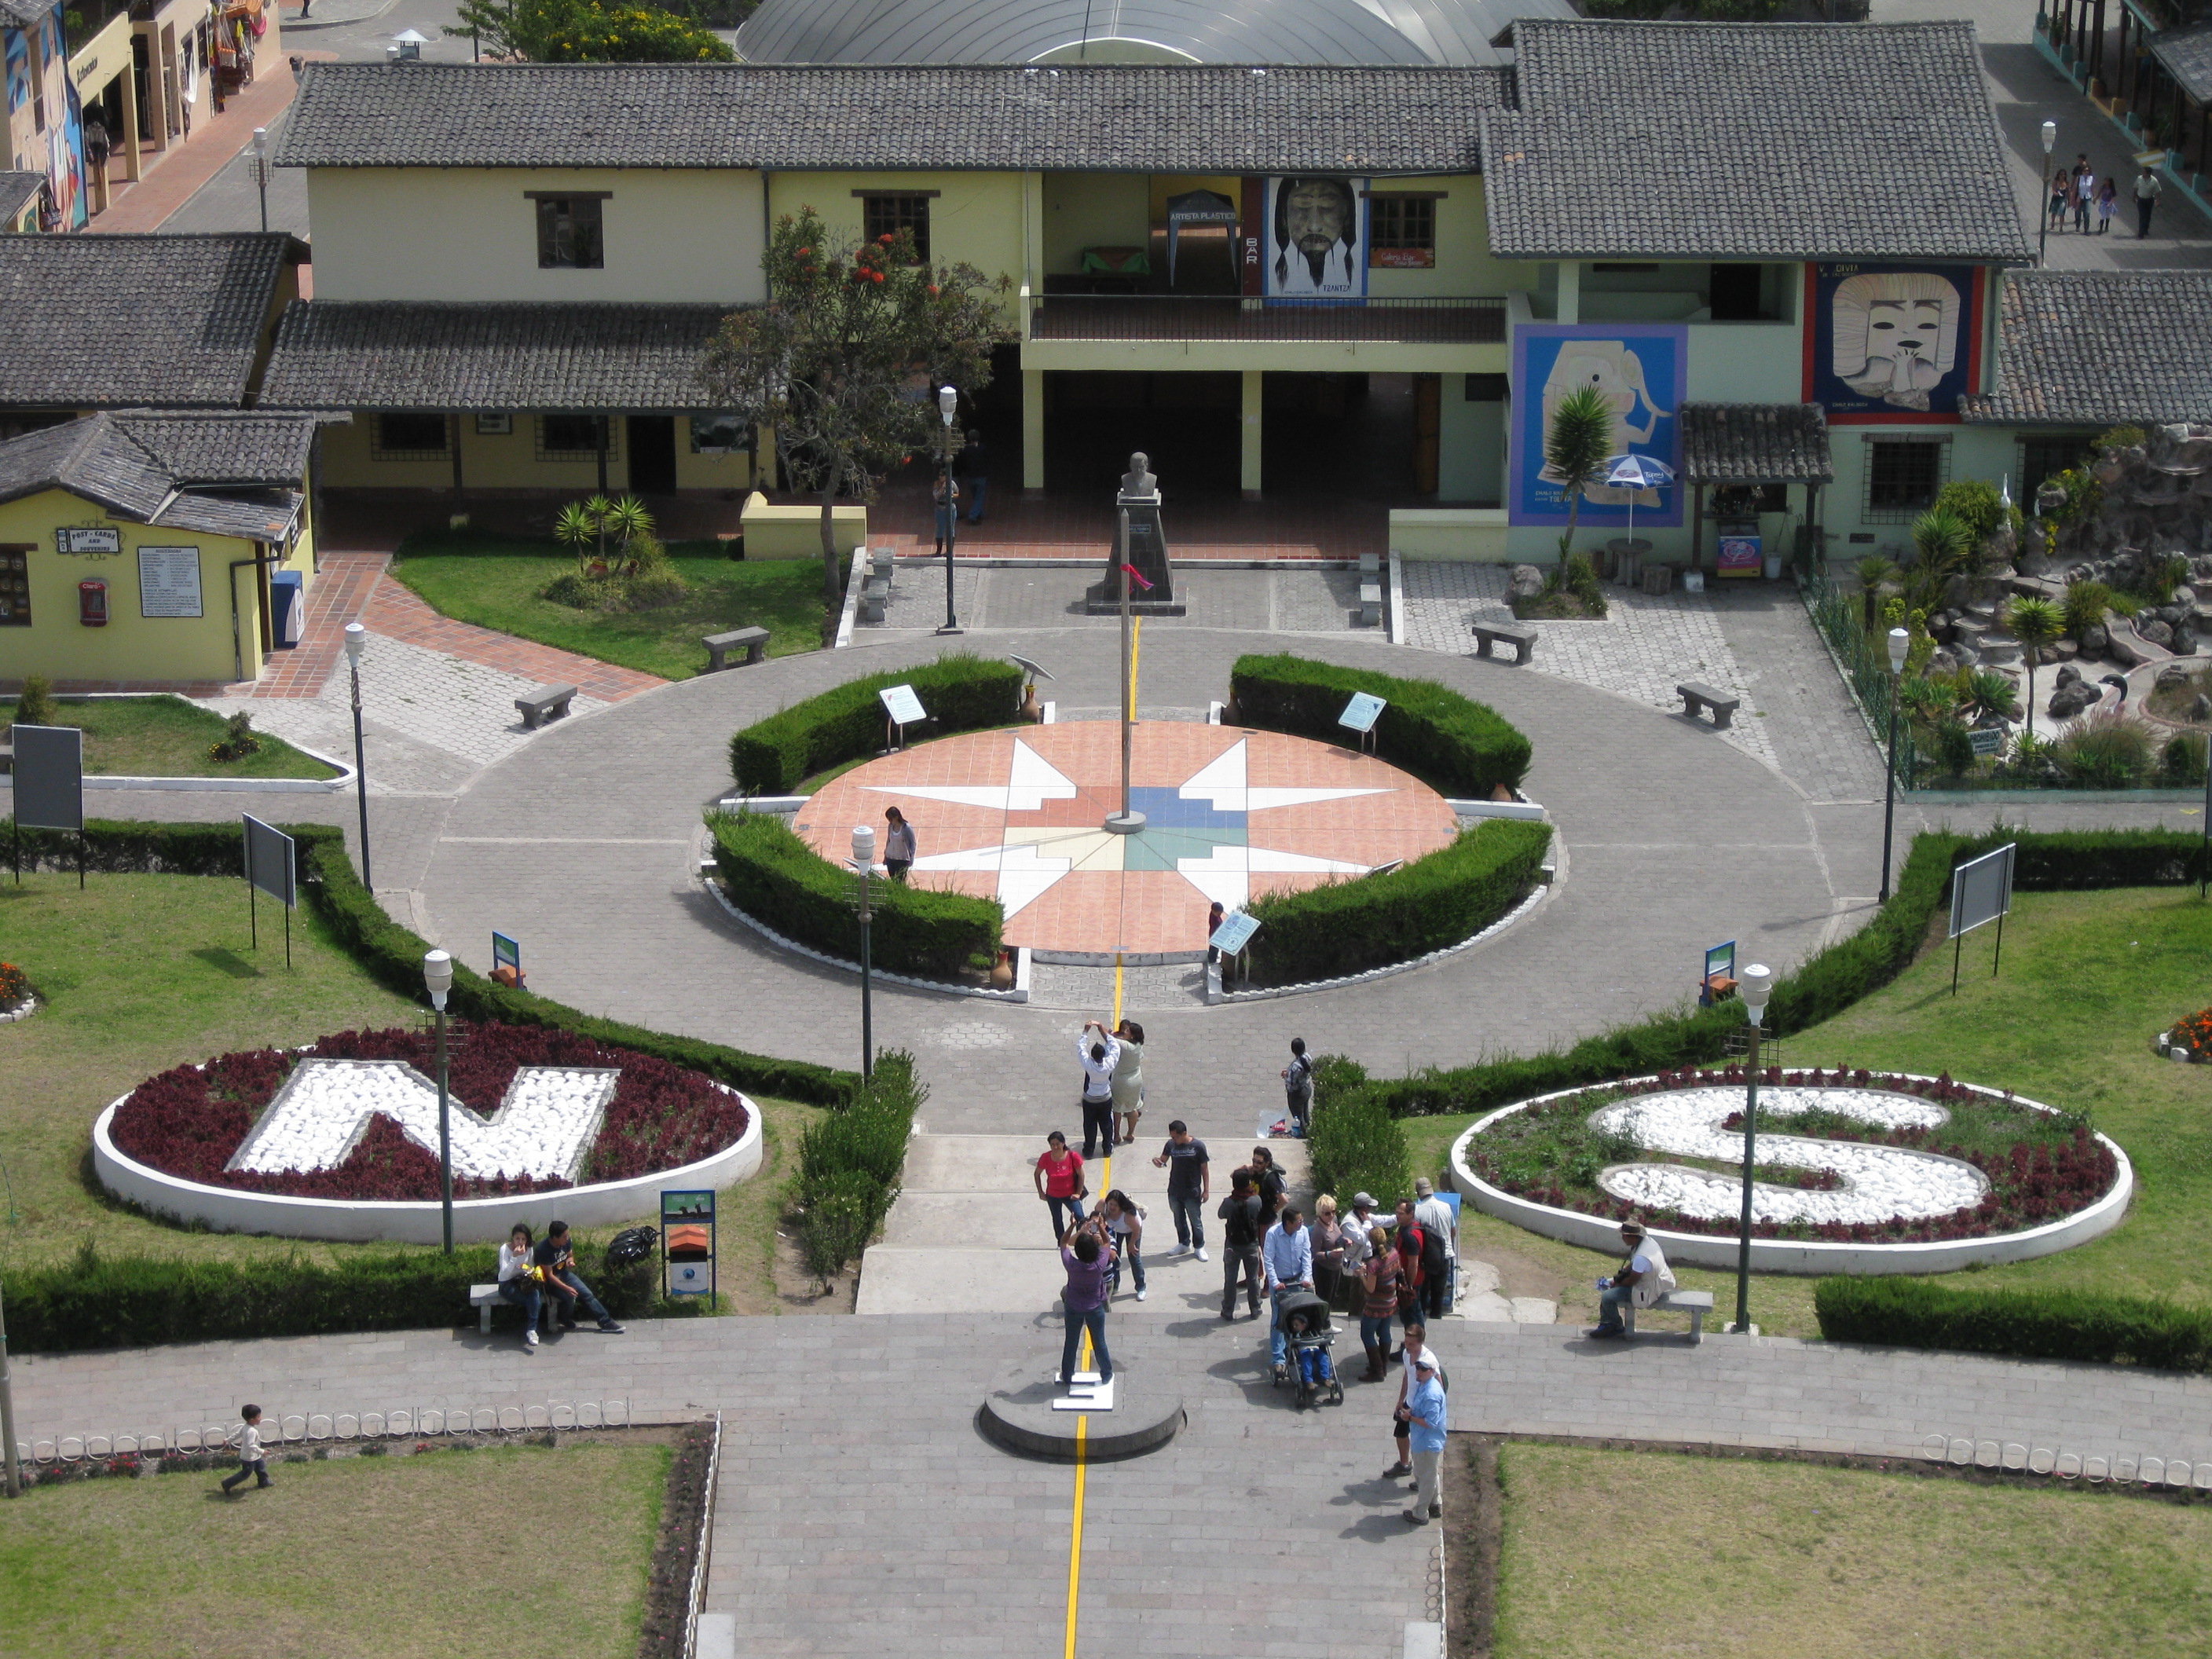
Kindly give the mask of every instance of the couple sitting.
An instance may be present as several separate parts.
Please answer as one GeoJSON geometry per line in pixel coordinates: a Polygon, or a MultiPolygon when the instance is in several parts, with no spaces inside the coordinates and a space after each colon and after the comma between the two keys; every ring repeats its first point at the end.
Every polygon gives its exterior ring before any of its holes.
{"type": "Polygon", "coordinates": [[[545,1240],[533,1245],[531,1228],[519,1223],[499,1252],[499,1291],[503,1298],[520,1305],[525,1314],[525,1344],[530,1349],[537,1348],[542,1289],[568,1304],[559,1308],[562,1328],[574,1328],[576,1304],[595,1318],[599,1330],[611,1334],[624,1332],[576,1273],[568,1224],[557,1219],[550,1224],[545,1240]]]}

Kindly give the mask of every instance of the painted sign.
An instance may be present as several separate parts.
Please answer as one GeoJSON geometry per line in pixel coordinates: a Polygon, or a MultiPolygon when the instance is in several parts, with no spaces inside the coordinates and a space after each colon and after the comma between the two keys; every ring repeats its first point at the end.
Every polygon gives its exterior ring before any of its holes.
{"type": "Polygon", "coordinates": [[[64,555],[118,555],[122,550],[120,528],[112,526],[62,527],[56,530],[57,551],[64,555]]]}
{"type": "Polygon", "coordinates": [[[142,546],[137,550],[142,617],[198,618],[204,615],[201,580],[199,550],[196,547],[164,547],[142,546]]]}
{"type": "Polygon", "coordinates": [[[1316,302],[1364,300],[1367,286],[1367,224],[1363,179],[1306,176],[1272,178],[1267,181],[1264,240],[1265,294],[1268,298],[1316,302]]]}
{"type": "MultiPolygon", "coordinates": [[[[1533,324],[1516,329],[1513,347],[1510,524],[1564,526],[1571,517],[1568,495],[1544,459],[1550,417],[1570,392],[1586,386],[1597,389],[1614,411],[1612,454],[1644,453],[1665,462],[1680,476],[1682,467],[1680,414],[1686,387],[1688,329],[1683,325],[1581,325],[1533,324]]],[[[1679,486],[1642,489],[1594,484],[1583,489],[1578,522],[1583,526],[1626,526],[1632,497],[1638,524],[1665,528],[1682,525],[1684,489],[1679,486]]]]}
{"type": "Polygon", "coordinates": [[[1955,421],[1960,398],[1978,390],[1975,345],[1980,336],[1981,272],[1972,266],[1905,267],[1853,263],[1812,266],[1804,397],[1826,406],[1830,423],[1905,423],[1955,421]]]}
{"type": "Polygon", "coordinates": [[[928,718],[911,685],[899,685],[879,690],[878,696],[891,720],[901,726],[922,722],[928,718]]]}
{"type": "Polygon", "coordinates": [[[1762,568],[1762,538],[1755,536],[1722,536],[1718,540],[1717,571],[1722,576],[1759,576],[1762,568]]]}

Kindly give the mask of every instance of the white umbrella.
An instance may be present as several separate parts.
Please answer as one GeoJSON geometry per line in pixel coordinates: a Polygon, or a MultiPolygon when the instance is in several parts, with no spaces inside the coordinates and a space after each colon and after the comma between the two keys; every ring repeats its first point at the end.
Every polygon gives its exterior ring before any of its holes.
{"type": "Polygon", "coordinates": [[[1628,539],[1634,542],[1633,522],[1637,490],[1662,487],[1674,482],[1676,477],[1670,465],[1649,455],[1628,453],[1609,460],[1602,482],[1607,486],[1629,488],[1628,507],[1628,539]]]}

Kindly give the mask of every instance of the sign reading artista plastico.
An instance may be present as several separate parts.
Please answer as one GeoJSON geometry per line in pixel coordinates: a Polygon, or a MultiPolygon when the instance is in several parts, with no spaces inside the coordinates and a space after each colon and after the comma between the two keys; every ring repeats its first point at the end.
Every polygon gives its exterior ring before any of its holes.
{"type": "Polygon", "coordinates": [[[204,615],[199,548],[191,546],[142,546],[137,550],[142,617],[199,618],[204,615]]]}

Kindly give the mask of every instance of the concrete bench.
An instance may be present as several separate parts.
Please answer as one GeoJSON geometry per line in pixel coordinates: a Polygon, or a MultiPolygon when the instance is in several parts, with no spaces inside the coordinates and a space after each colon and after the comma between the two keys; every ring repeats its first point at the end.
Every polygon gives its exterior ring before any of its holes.
{"type": "Polygon", "coordinates": [[[728,657],[734,652],[744,649],[745,665],[756,665],[764,659],[769,639],[769,630],[763,627],[750,626],[702,637],[702,642],[709,653],[708,673],[720,672],[729,666],[728,657]]]}
{"type": "Polygon", "coordinates": [[[1516,665],[1530,662],[1534,647],[1539,638],[1539,630],[1532,627],[1514,624],[1479,623],[1471,625],[1471,631],[1477,642],[1477,655],[1490,658],[1492,645],[1510,644],[1515,647],[1516,665]]]}
{"type": "Polygon", "coordinates": [[[1358,569],[1363,578],[1379,577],[1381,571],[1381,556],[1371,551],[1358,555],[1358,569]]]}
{"type": "Polygon", "coordinates": [[[1379,625],[1382,620],[1382,592],[1380,582],[1363,580],[1358,590],[1358,621],[1361,625],[1369,626],[1379,625]]]}
{"type": "MultiPolygon", "coordinates": [[[[501,1304],[510,1305],[501,1295],[497,1283],[471,1284],[470,1294],[470,1305],[478,1311],[480,1334],[490,1334],[492,1310],[501,1304]]],[[[541,1291],[539,1317],[540,1326],[550,1334],[554,1328],[556,1317],[555,1304],[558,1298],[553,1292],[541,1291]]]]}
{"type": "Polygon", "coordinates": [[[865,582],[860,597],[858,620],[864,623],[882,623],[885,619],[887,604],[891,593],[891,583],[889,577],[871,577],[865,582]]]}
{"type": "MultiPolygon", "coordinates": [[[[1701,1343],[1703,1322],[1714,1307],[1714,1297],[1711,1292],[1678,1290],[1662,1296],[1642,1311],[1680,1310],[1690,1314],[1692,1324],[1690,1336],[1692,1345],[1701,1343]]],[[[1621,1304],[1624,1328],[1629,1337],[1635,1335],[1638,1309],[1632,1300],[1621,1304]]]]}
{"type": "Polygon", "coordinates": [[[1734,714],[1740,706],[1741,699],[1700,683],[1692,682],[1678,684],[1675,690],[1685,700],[1685,714],[1696,720],[1707,707],[1713,711],[1715,729],[1726,729],[1730,726],[1734,714]]]}
{"type": "Polygon", "coordinates": [[[526,729],[534,730],[547,720],[564,717],[569,713],[570,703],[578,690],[574,685],[548,685],[538,686],[531,692],[514,700],[514,706],[521,715],[526,729]]]}

